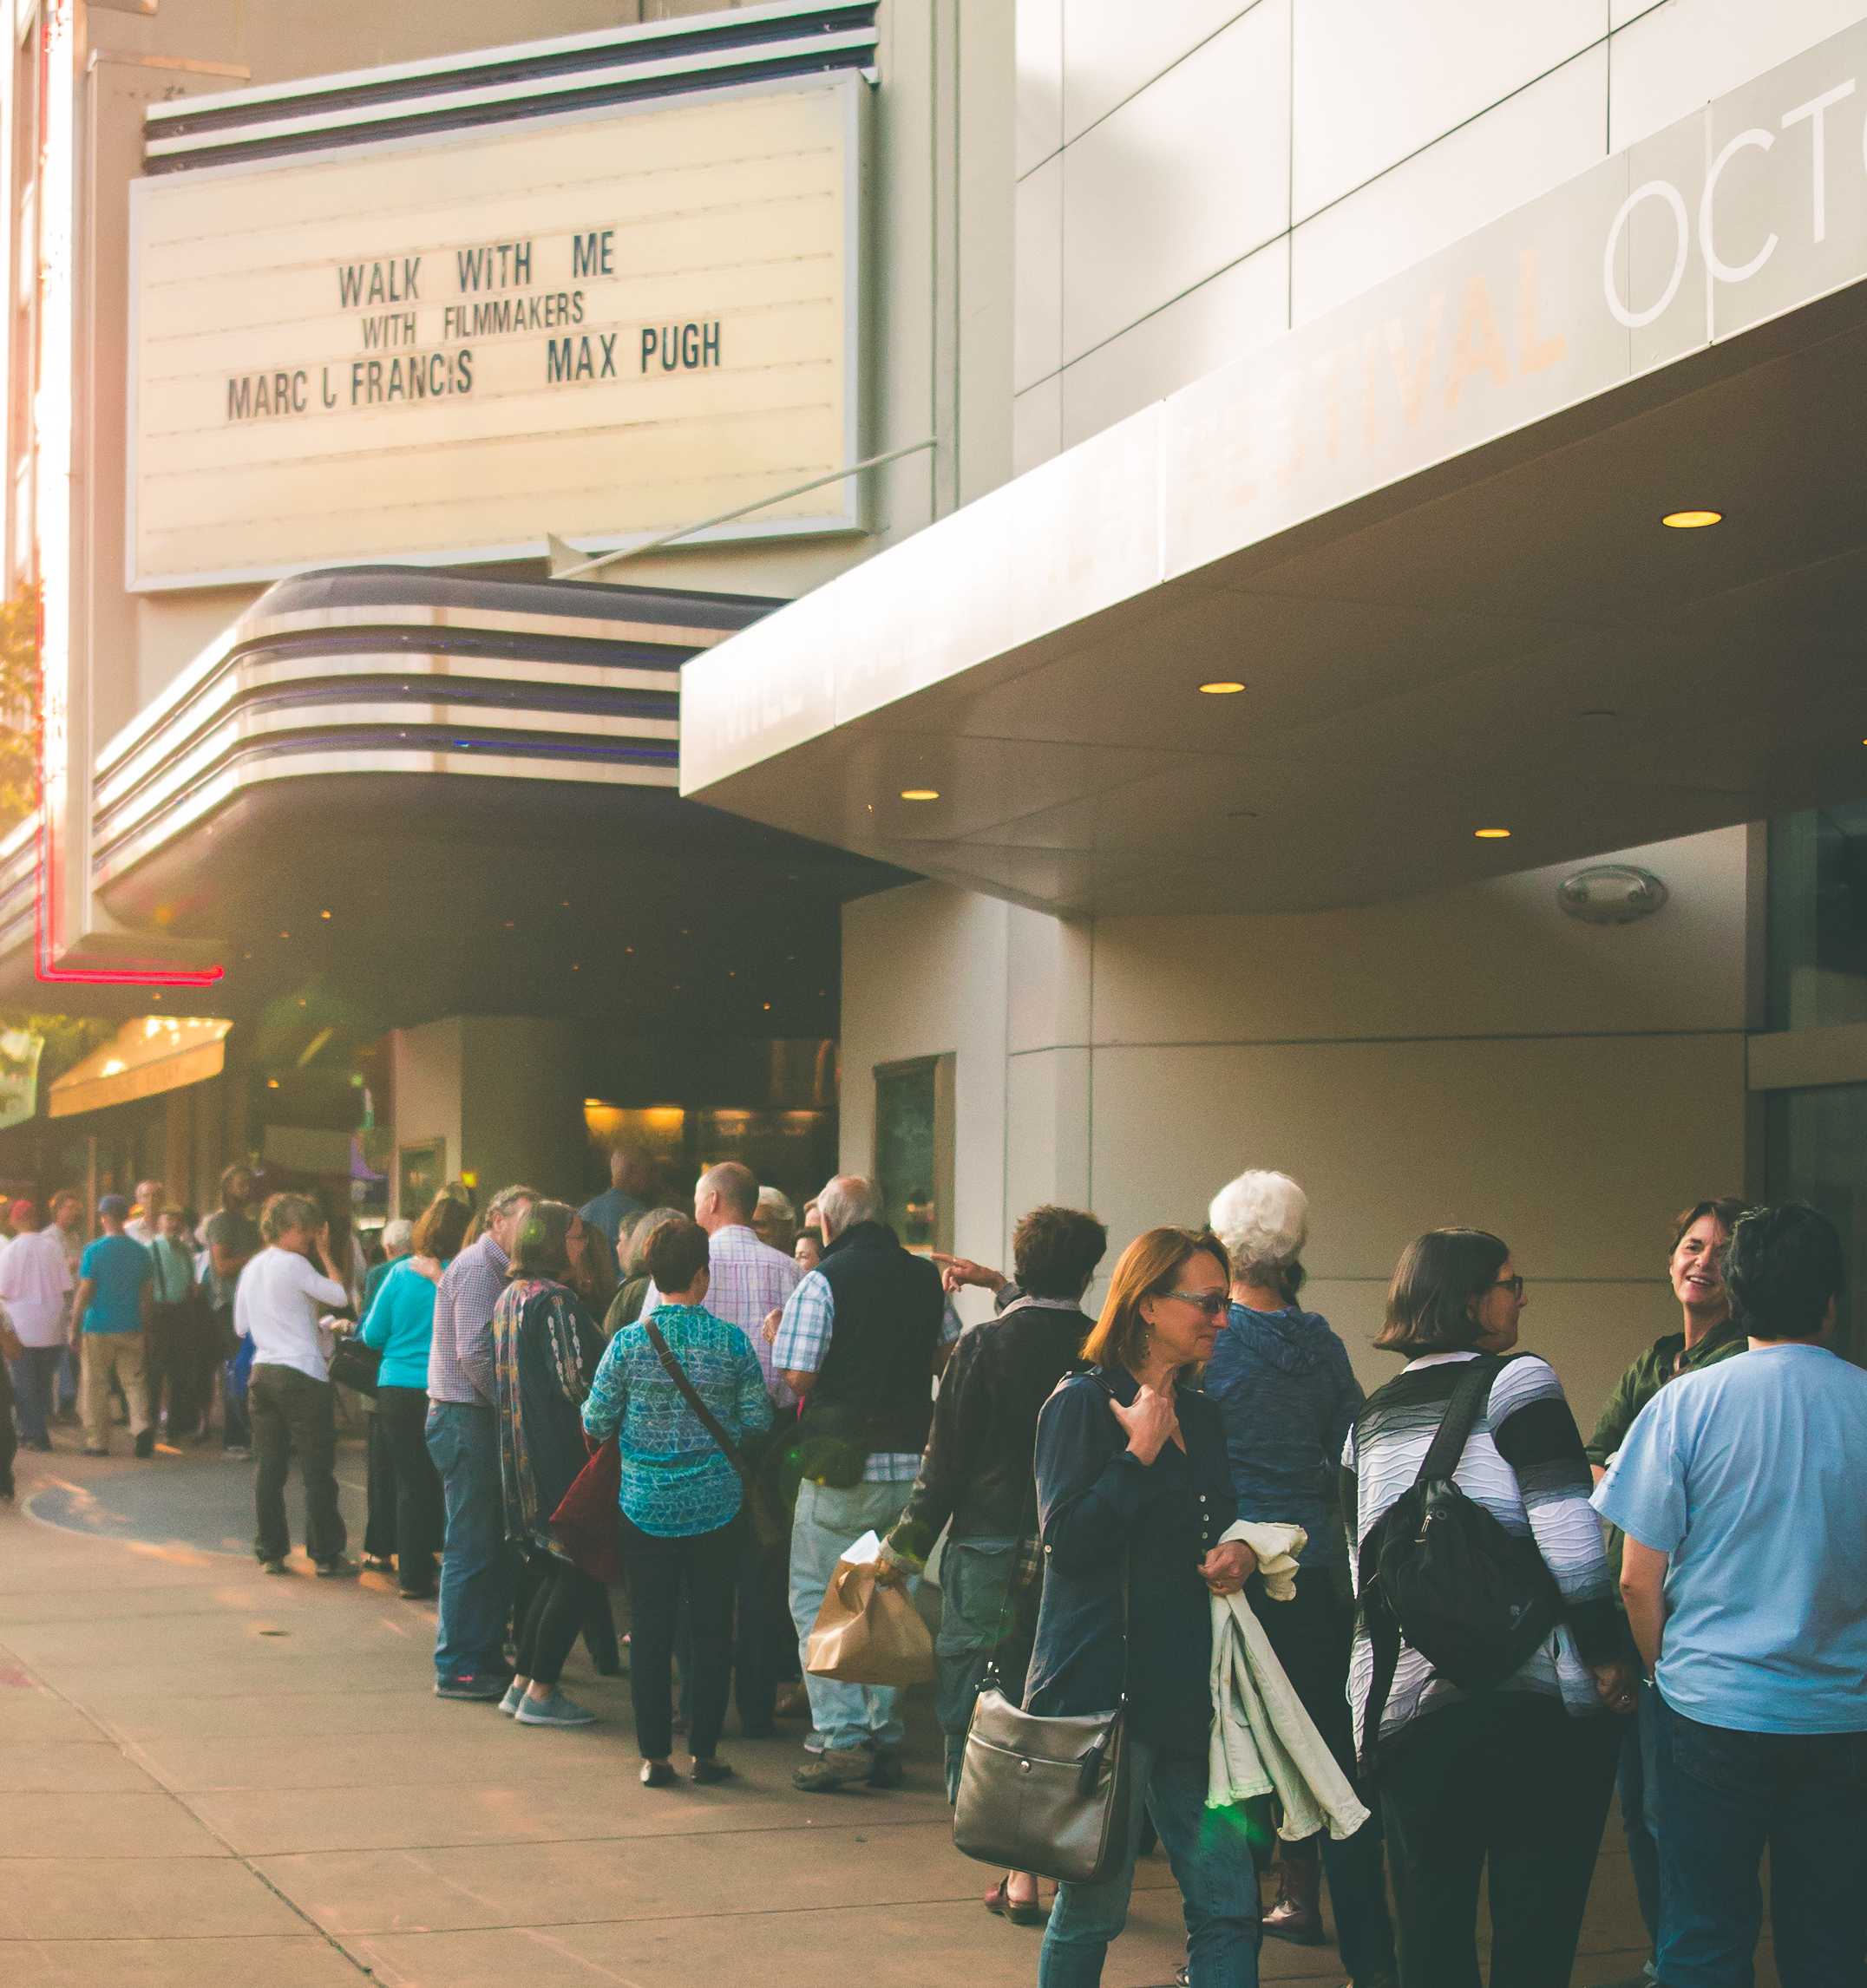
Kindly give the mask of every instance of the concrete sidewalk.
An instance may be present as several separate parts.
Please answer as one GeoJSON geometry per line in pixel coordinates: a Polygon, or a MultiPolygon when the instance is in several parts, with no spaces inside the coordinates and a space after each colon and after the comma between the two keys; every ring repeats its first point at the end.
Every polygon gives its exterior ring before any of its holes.
{"type": "MultiPolygon", "coordinates": [[[[216,1511],[251,1475],[215,1455],[87,1462],[65,1450],[19,1458],[20,1505],[116,1514],[81,1532],[36,1522],[26,1509],[0,1507],[0,1971],[9,1987],[353,1988],[364,1974],[397,1988],[620,1984],[622,1988],[822,1988],[829,1982],[1030,1988],[1040,1937],[986,1915],[979,1901],[991,1874],[953,1853],[928,1705],[914,1705],[904,1790],[803,1797],[789,1786],[802,1732],[770,1742],[724,1741],[740,1778],[723,1788],[647,1792],[638,1785],[626,1681],[595,1678],[580,1651],[566,1684],[601,1717],[586,1732],[539,1731],[432,1695],[432,1606],[401,1602],[386,1579],[337,1582],[264,1578],[249,1554],[188,1542],[237,1539],[216,1511]]],[[[1129,1932],[1110,1952],[1109,1988],[1163,1988],[1183,1955],[1176,1893],[1159,1857],[1143,1864],[1129,1932]]],[[[1577,1988],[1637,1974],[1645,1951],[1614,1825],[1598,1873],[1577,1988]]],[[[1335,1952],[1266,1943],[1265,1980],[1340,1984],[1335,1952]]]]}

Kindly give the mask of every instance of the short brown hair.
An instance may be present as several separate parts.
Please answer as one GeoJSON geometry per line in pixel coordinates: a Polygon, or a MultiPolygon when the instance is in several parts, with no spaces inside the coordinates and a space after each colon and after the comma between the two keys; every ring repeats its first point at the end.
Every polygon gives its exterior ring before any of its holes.
{"type": "Polygon", "coordinates": [[[411,1252],[446,1261],[458,1254],[473,1219],[473,1211],[446,1187],[441,1190],[417,1220],[410,1238],[411,1252]]]}
{"type": "Polygon", "coordinates": [[[1668,1253],[1669,1259],[1694,1224],[1707,1215],[1713,1217],[1728,1239],[1738,1220],[1751,1210],[1751,1205],[1737,1197],[1718,1197],[1701,1200],[1679,1213],[1674,1220],[1668,1253]]]}
{"type": "Polygon", "coordinates": [[[1489,1231],[1448,1227],[1417,1237],[1403,1252],[1387,1293],[1384,1324],[1373,1342],[1375,1348],[1413,1356],[1472,1350],[1482,1331],[1471,1314],[1471,1301],[1491,1287],[1510,1253],[1508,1245],[1489,1231]]]}
{"type": "Polygon", "coordinates": [[[307,1196],[284,1191],[270,1197],[263,1206],[259,1219],[259,1227],[266,1242],[276,1245],[282,1235],[294,1229],[317,1230],[324,1226],[325,1219],[318,1205],[307,1196]]]}
{"type": "Polygon", "coordinates": [[[691,1219],[678,1219],[662,1223],[653,1230],[647,1241],[645,1253],[647,1266],[657,1290],[664,1296],[689,1289],[711,1260],[708,1233],[691,1219]]]}
{"type": "Polygon", "coordinates": [[[1076,1300],[1082,1295],[1085,1281],[1106,1253],[1107,1229],[1093,1214],[1047,1204],[1030,1211],[1019,1220],[1013,1236],[1013,1267],[1018,1290],[1028,1296],[1076,1300]]]}
{"type": "Polygon", "coordinates": [[[1143,1300],[1170,1292],[1185,1264],[1196,1253],[1213,1256],[1228,1283],[1231,1265],[1225,1246],[1209,1231],[1163,1226],[1148,1230],[1129,1245],[1118,1260],[1099,1319],[1084,1344],[1083,1358],[1107,1368],[1127,1365],[1137,1357],[1147,1329],[1139,1310],[1143,1300]]]}

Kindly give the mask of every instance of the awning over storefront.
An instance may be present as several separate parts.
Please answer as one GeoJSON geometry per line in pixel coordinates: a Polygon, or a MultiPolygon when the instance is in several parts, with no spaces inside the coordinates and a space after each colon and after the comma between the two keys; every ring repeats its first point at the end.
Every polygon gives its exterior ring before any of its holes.
{"type": "Polygon", "coordinates": [[[973,889],[1061,914],[1314,910],[1399,896],[1791,812],[1867,792],[1858,632],[1867,614],[1867,491],[1858,458],[1867,420],[1867,26],[1852,28],[1358,298],[1076,446],[687,663],[682,673],[682,794],[973,889]]]}
{"type": "Polygon", "coordinates": [[[84,1113],[158,1095],[220,1074],[225,1057],[225,1039],[233,1024],[227,1020],[146,1016],[124,1024],[112,1042],[82,1061],[51,1084],[48,1115],[56,1118],[84,1113]]]}

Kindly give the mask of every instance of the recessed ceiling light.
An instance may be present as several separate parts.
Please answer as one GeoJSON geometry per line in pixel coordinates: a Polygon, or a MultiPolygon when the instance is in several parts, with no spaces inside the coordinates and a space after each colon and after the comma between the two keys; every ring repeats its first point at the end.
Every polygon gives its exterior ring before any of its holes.
{"type": "Polygon", "coordinates": [[[1687,509],[1664,515],[1661,521],[1665,526],[1679,529],[1700,528],[1713,526],[1722,520],[1723,513],[1716,510],[1704,509],[1687,509]]]}
{"type": "Polygon", "coordinates": [[[1209,695],[1228,695],[1241,692],[1248,687],[1242,682],[1233,680],[1215,680],[1202,683],[1199,687],[1201,693],[1209,695]]]}
{"type": "Polygon", "coordinates": [[[939,800],[940,795],[939,790],[929,788],[908,788],[901,791],[901,798],[906,801],[920,801],[939,800]]]}
{"type": "Polygon", "coordinates": [[[1474,833],[1478,839],[1508,839],[1511,833],[1510,829],[1501,827],[1486,827],[1477,829],[1474,833]]]}

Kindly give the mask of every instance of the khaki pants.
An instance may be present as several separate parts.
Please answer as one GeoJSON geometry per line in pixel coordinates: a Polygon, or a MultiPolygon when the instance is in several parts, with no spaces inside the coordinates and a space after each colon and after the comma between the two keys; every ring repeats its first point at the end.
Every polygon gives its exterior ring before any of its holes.
{"type": "Polygon", "coordinates": [[[86,1448],[92,1449],[107,1449],[110,1426],[110,1391],[113,1377],[121,1383],[128,1409],[128,1431],[134,1438],[150,1426],[145,1375],[145,1337],[141,1332],[96,1333],[87,1331],[81,1333],[82,1354],[82,1409],[86,1448]]]}

